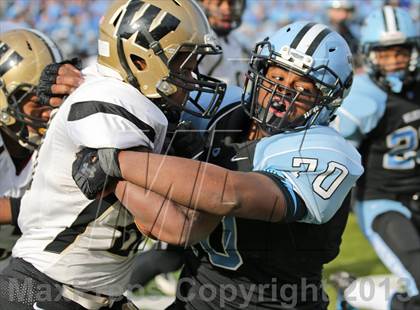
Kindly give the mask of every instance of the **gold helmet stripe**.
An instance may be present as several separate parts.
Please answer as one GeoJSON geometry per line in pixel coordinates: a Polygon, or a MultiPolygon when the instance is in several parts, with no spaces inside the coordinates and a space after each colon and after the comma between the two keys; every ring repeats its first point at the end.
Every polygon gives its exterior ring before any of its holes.
{"type": "Polygon", "coordinates": [[[15,66],[20,63],[23,59],[16,51],[13,51],[5,60],[1,62],[0,67],[0,77],[1,77],[8,71],[15,66]]]}

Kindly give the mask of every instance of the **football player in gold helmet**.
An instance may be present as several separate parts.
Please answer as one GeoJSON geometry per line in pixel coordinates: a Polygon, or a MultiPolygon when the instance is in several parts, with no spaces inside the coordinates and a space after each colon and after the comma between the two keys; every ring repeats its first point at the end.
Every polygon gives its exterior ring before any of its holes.
{"type": "MultiPolygon", "coordinates": [[[[21,29],[0,33],[0,40],[0,181],[0,197],[6,196],[16,198],[21,197],[32,176],[34,156],[32,151],[36,148],[45,132],[51,111],[51,107],[39,105],[35,93],[41,73],[45,66],[53,62],[61,61],[61,54],[57,47],[50,39],[40,32],[29,29],[21,29]]],[[[17,239],[14,226],[9,225],[1,227],[0,236],[0,271],[7,263],[13,245],[17,239]]],[[[5,217],[9,218],[6,224],[12,221],[10,206],[0,208],[0,222],[4,222],[5,217]]]]}
{"type": "Polygon", "coordinates": [[[36,88],[43,69],[50,63],[61,61],[61,54],[55,43],[43,34],[35,30],[25,29],[19,29],[0,34],[0,131],[4,139],[7,139],[5,135],[19,143],[21,146],[32,149],[38,145],[40,138],[45,132],[47,123],[51,109],[46,106],[37,105],[36,88]]]}
{"type": "MultiPolygon", "coordinates": [[[[103,199],[98,197],[85,197],[72,178],[71,171],[77,153],[83,149],[114,148],[160,152],[165,138],[168,121],[175,123],[183,110],[202,117],[211,117],[216,111],[224,95],[225,84],[215,79],[204,76],[196,69],[203,57],[221,52],[215,41],[205,15],[196,2],[191,0],[118,0],[113,2],[101,21],[98,48],[98,63],[85,69],[84,82],[63,103],[49,126],[47,134],[39,151],[38,162],[31,187],[22,198],[19,220],[22,235],[13,249],[13,259],[0,277],[0,286],[10,288],[0,292],[0,303],[10,308],[19,307],[74,309],[122,308],[121,294],[126,290],[138,244],[141,240],[132,215],[111,195],[103,199]],[[4,286],[1,282],[12,283],[30,278],[36,283],[28,292],[19,292],[19,299],[15,298],[13,285],[4,286]],[[203,95],[211,98],[209,105],[201,106],[198,99],[203,95]],[[51,294],[45,299],[41,293],[46,286],[51,294]],[[186,108],[187,99],[193,104],[186,108]]],[[[106,182],[106,176],[97,180],[99,185],[106,182]]]]}

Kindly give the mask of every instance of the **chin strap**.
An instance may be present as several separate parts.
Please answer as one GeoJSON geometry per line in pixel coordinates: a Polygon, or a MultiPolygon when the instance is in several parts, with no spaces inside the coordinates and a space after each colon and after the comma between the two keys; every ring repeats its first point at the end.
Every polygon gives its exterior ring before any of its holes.
{"type": "Polygon", "coordinates": [[[396,71],[398,72],[394,72],[386,74],[384,79],[385,79],[391,91],[395,93],[399,93],[401,92],[403,87],[404,81],[405,72],[403,71],[396,71]]]}
{"type": "MultiPolygon", "coordinates": [[[[33,151],[37,149],[39,145],[28,138],[20,137],[19,133],[23,133],[23,129],[22,129],[17,133],[10,129],[8,126],[0,125],[0,129],[12,139],[15,141],[19,143],[19,145],[31,151],[33,151]]],[[[23,127],[26,128],[26,126],[23,127]]]]}

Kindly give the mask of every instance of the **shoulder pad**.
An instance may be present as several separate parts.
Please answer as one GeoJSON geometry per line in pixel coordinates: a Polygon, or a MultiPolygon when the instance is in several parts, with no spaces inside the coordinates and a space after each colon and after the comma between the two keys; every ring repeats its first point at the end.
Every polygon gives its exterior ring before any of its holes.
{"type": "Polygon", "coordinates": [[[350,94],[353,92],[359,93],[360,94],[364,94],[373,98],[377,99],[378,102],[383,102],[386,100],[387,96],[386,92],[373,82],[371,78],[366,74],[360,74],[355,76],[350,94]]]}
{"type": "Polygon", "coordinates": [[[257,145],[253,163],[255,171],[266,171],[286,178],[292,185],[295,192],[302,198],[308,210],[308,214],[302,221],[314,224],[326,223],[336,212],[352,187],[357,179],[363,172],[360,155],[352,145],[331,128],[323,126],[319,126],[304,132],[299,132],[280,134],[267,138],[262,139],[257,145]]]}
{"type": "Polygon", "coordinates": [[[358,131],[363,134],[367,134],[373,129],[374,129],[385,112],[387,96],[385,92],[375,85],[367,75],[360,75],[356,77],[350,93],[341,106],[337,111],[338,119],[335,123],[335,127],[344,137],[348,137],[356,131],[358,131]]]}

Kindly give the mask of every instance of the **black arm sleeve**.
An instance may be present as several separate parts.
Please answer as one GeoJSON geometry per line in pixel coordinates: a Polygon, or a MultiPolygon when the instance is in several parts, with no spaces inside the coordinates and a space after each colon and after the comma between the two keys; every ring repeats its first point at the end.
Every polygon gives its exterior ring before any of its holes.
{"type": "Polygon", "coordinates": [[[307,209],[305,204],[298,194],[295,193],[292,188],[286,185],[285,179],[281,177],[271,173],[264,171],[253,171],[262,174],[270,178],[279,188],[282,192],[286,200],[286,204],[287,208],[285,217],[284,222],[288,223],[297,221],[302,219],[307,213],[307,209]]]}
{"type": "Polygon", "coordinates": [[[10,198],[11,209],[12,219],[12,225],[15,225],[13,226],[18,227],[18,218],[20,210],[21,200],[21,198],[10,198]]]}

